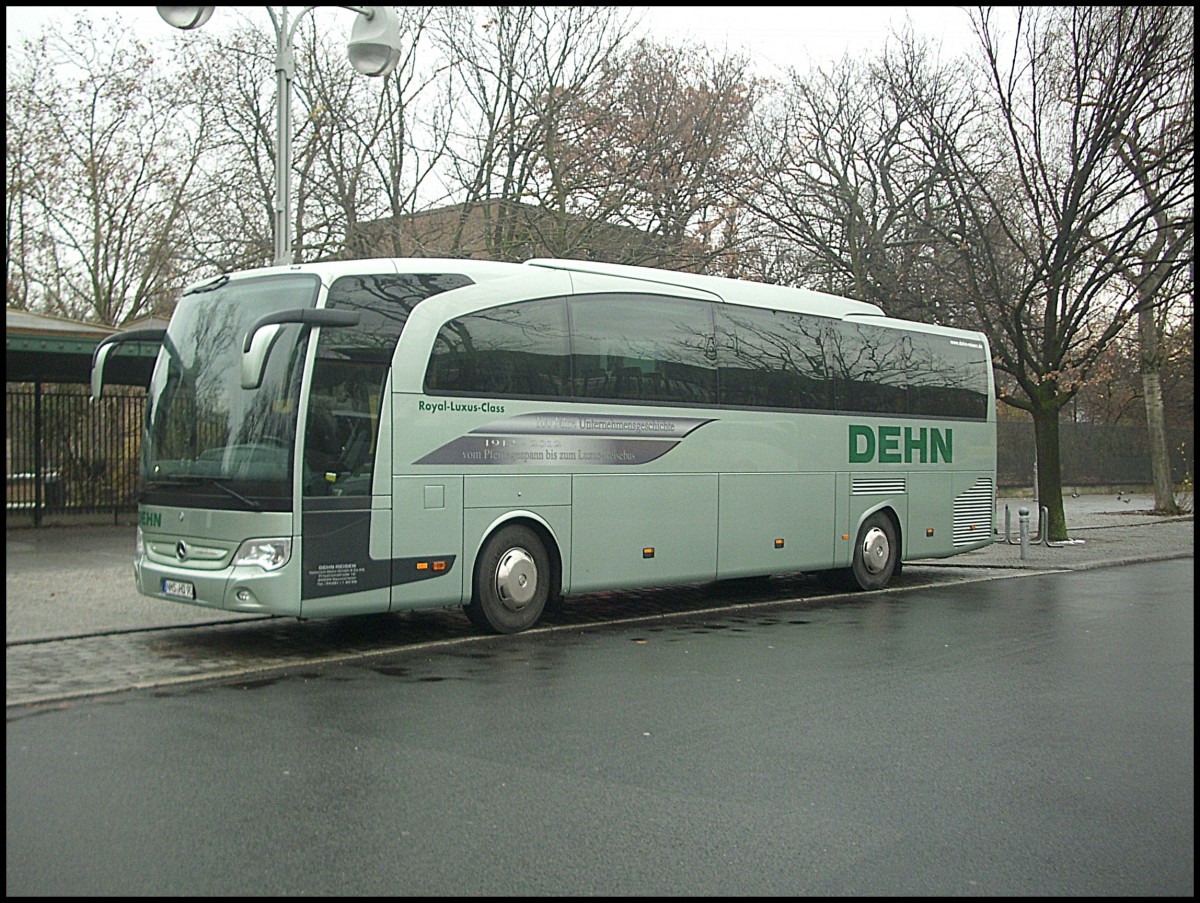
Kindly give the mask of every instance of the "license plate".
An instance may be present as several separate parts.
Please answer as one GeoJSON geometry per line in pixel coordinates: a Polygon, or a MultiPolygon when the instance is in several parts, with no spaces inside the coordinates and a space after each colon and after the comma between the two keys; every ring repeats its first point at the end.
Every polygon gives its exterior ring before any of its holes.
{"type": "Polygon", "coordinates": [[[162,590],[165,595],[180,598],[185,598],[191,600],[195,600],[195,588],[192,583],[167,579],[163,579],[162,584],[162,590]]]}

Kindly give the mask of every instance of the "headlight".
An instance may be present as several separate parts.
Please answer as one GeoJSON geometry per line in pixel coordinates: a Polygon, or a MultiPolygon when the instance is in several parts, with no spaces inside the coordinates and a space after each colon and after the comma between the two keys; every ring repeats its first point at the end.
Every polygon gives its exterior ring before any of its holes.
{"type": "Polygon", "coordinates": [[[233,565],[256,565],[267,571],[275,570],[284,566],[290,558],[291,550],[291,538],[267,538],[248,540],[242,543],[233,559],[233,565]]]}

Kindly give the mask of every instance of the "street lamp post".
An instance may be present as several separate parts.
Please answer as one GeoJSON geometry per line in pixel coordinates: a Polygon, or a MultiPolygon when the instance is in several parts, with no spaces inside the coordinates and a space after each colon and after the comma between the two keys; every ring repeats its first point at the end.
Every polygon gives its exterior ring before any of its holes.
{"type": "MultiPolygon", "coordinates": [[[[290,203],[290,183],[292,148],[291,109],[291,87],[295,72],[294,35],[302,16],[318,7],[306,6],[289,24],[288,9],[284,6],[277,10],[268,7],[276,38],[276,123],[275,196],[273,216],[275,250],[274,265],[290,265],[293,261],[290,203]]],[[[401,54],[400,26],[393,7],[340,7],[355,12],[357,17],[347,47],[348,57],[355,70],[370,77],[384,77],[396,66],[401,54]]],[[[189,30],[202,27],[211,17],[215,7],[158,6],[157,11],[168,24],[180,29],[189,30]]]]}

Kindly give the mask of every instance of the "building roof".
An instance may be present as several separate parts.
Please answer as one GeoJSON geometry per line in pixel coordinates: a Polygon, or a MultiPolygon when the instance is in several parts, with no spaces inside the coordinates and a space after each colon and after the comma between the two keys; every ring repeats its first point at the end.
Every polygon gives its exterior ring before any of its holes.
{"type": "MultiPolygon", "coordinates": [[[[102,324],[6,308],[6,382],[89,383],[92,353],[100,341],[119,330],[102,324]]],[[[105,370],[105,382],[124,385],[147,385],[158,348],[158,344],[137,342],[124,344],[112,354],[105,370]]],[[[124,328],[166,327],[167,321],[160,318],[144,318],[124,328]]]]}

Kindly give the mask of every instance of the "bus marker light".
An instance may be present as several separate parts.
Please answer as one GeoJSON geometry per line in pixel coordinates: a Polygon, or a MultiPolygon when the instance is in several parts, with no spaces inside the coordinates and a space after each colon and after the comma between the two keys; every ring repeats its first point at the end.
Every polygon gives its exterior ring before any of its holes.
{"type": "Polygon", "coordinates": [[[774,540],[774,545],[776,549],[784,548],[785,543],[783,538],[778,538],[774,540]]]}
{"type": "Polygon", "coordinates": [[[927,537],[931,537],[935,534],[933,533],[935,532],[933,528],[927,528],[926,533],[927,537]]]}
{"type": "Polygon", "coordinates": [[[446,561],[437,561],[433,562],[433,571],[444,571],[447,565],[446,561]]]}
{"type": "Polygon", "coordinates": [[[847,542],[850,538],[849,534],[842,534],[841,539],[847,542]]]}
{"type": "Polygon", "coordinates": [[[653,558],[655,554],[655,549],[652,547],[647,547],[642,550],[643,559],[653,558]]]}
{"type": "Polygon", "coordinates": [[[416,570],[428,570],[429,566],[428,562],[416,562],[416,570]]]}

